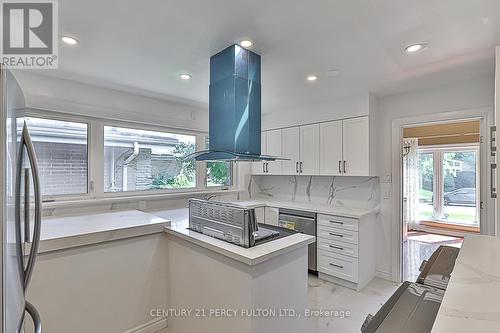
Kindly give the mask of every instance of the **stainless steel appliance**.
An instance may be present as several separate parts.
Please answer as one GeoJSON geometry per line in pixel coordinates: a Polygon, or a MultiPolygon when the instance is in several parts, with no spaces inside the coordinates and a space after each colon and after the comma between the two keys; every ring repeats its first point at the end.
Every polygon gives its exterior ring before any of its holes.
{"type": "Polygon", "coordinates": [[[404,282],[391,297],[373,317],[369,316],[366,320],[361,329],[361,333],[430,333],[444,295],[444,290],[409,282],[404,282]]]}
{"type": "MultiPolygon", "coordinates": [[[[279,209],[279,220],[278,225],[283,228],[294,230],[298,232],[310,235],[316,237],[317,233],[316,213],[295,210],[285,209],[279,209]]],[[[316,242],[309,244],[308,251],[308,268],[311,273],[317,273],[317,251],[316,242]]]]}
{"type": "Polygon", "coordinates": [[[375,316],[368,315],[361,329],[361,333],[394,333],[398,332],[405,333],[422,333],[431,332],[433,324],[441,303],[459,252],[458,248],[446,246],[440,246],[431,256],[428,261],[423,261],[421,268],[421,273],[417,279],[417,283],[404,282],[385,304],[382,307],[375,316]]]}
{"type": "Polygon", "coordinates": [[[252,247],[261,243],[279,236],[279,232],[269,229],[259,227],[256,218],[254,209],[250,209],[239,206],[233,204],[196,199],[189,199],[189,229],[245,247],[252,247]]]}
{"type": "Polygon", "coordinates": [[[457,258],[460,250],[459,248],[447,246],[439,246],[437,250],[433,252],[429,260],[424,260],[421,266],[421,272],[417,279],[417,283],[445,290],[448,284],[457,258]]]}
{"type": "Polygon", "coordinates": [[[0,133],[0,184],[1,222],[0,236],[2,240],[1,252],[2,276],[2,298],[0,322],[2,333],[17,333],[24,332],[25,312],[31,316],[35,327],[33,332],[41,333],[41,324],[40,317],[35,307],[27,301],[25,297],[35,263],[41,228],[41,195],[40,182],[36,158],[33,145],[26,124],[22,128],[22,132],[18,132],[18,124],[22,124],[22,113],[25,106],[23,93],[13,75],[4,67],[0,65],[0,90],[1,94],[0,117],[1,128],[0,133]],[[32,190],[34,198],[34,229],[30,231],[30,194],[32,190]],[[25,253],[27,243],[31,244],[29,253],[25,253]]]}

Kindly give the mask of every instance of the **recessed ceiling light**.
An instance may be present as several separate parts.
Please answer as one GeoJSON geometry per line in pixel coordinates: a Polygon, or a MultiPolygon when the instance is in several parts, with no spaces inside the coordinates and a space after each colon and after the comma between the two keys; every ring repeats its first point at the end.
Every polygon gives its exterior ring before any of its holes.
{"type": "Polygon", "coordinates": [[[246,48],[250,48],[252,45],[253,44],[252,41],[248,40],[241,40],[243,41],[239,41],[241,42],[239,43],[241,47],[246,48]]]}
{"type": "Polygon", "coordinates": [[[316,81],[318,78],[316,75],[312,74],[310,75],[308,75],[306,79],[308,79],[306,80],[313,82],[311,81],[316,81]]]}
{"type": "Polygon", "coordinates": [[[427,46],[427,44],[423,43],[418,43],[410,45],[405,48],[405,52],[409,54],[415,53],[424,50],[427,46]]]}
{"type": "Polygon", "coordinates": [[[63,36],[61,39],[63,42],[69,45],[71,45],[73,46],[78,44],[78,40],[76,38],[69,36],[63,36]]]}
{"type": "Polygon", "coordinates": [[[187,73],[184,73],[179,75],[180,79],[184,80],[188,80],[191,79],[191,75],[187,73]]]}

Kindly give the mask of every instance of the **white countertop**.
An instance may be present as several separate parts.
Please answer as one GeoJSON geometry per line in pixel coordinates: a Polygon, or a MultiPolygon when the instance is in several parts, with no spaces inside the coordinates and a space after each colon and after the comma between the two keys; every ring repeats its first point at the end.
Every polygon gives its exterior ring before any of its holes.
{"type": "Polygon", "coordinates": [[[310,203],[306,203],[291,201],[282,201],[270,199],[263,199],[259,198],[254,200],[230,201],[230,203],[247,208],[254,208],[266,206],[271,207],[300,210],[310,211],[322,214],[338,215],[348,217],[357,218],[361,218],[367,215],[374,214],[379,212],[379,208],[356,208],[335,206],[310,203]]]}
{"type": "Polygon", "coordinates": [[[249,265],[255,265],[285,253],[307,245],[315,241],[314,236],[303,234],[295,234],[275,240],[250,248],[244,248],[188,229],[189,224],[188,209],[184,208],[178,209],[156,211],[151,213],[163,218],[171,221],[170,225],[165,226],[165,232],[223,255],[249,265]]]}
{"type": "Polygon", "coordinates": [[[39,247],[39,252],[45,252],[115,240],[162,232],[165,225],[167,225],[168,221],[157,216],[137,210],[120,211],[71,216],[51,217],[42,217],[41,239],[39,247]]]}
{"type": "Polygon", "coordinates": [[[435,322],[432,331],[434,333],[441,333],[500,332],[500,238],[480,235],[465,236],[464,243],[458,257],[435,322]]]}

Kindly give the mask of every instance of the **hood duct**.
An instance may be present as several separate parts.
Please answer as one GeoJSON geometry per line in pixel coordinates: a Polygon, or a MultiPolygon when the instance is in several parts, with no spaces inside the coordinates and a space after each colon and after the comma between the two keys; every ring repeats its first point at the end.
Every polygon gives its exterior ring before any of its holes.
{"type": "Polygon", "coordinates": [[[233,45],[210,57],[210,66],[209,109],[209,149],[189,155],[199,161],[244,160],[248,161],[269,160],[275,160],[277,157],[261,155],[261,57],[257,54],[238,45],[233,45]]]}

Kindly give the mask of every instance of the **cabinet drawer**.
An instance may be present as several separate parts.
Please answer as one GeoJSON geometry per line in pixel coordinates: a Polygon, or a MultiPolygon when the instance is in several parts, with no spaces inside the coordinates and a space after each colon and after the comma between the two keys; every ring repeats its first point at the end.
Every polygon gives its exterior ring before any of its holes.
{"type": "Polygon", "coordinates": [[[328,226],[332,226],[347,230],[358,231],[358,219],[346,217],[330,215],[318,214],[318,224],[321,225],[328,226]]]}
{"type": "Polygon", "coordinates": [[[318,237],[327,239],[331,240],[335,240],[349,243],[354,244],[358,244],[358,231],[353,231],[347,230],[335,227],[329,226],[318,225],[318,237]]]}
{"type": "Polygon", "coordinates": [[[358,282],[358,259],[350,257],[332,253],[320,250],[318,254],[318,271],[326,274],[356,283],[358,282]]]}
{"type": "Polygon", "coordinates": [[[318,238],[318,244],[317,242],[318,251],[325,251],[345,255],[356,258],[358,257],[358,245],[340,241],[329,239],[322,238],[318,238]]]}

